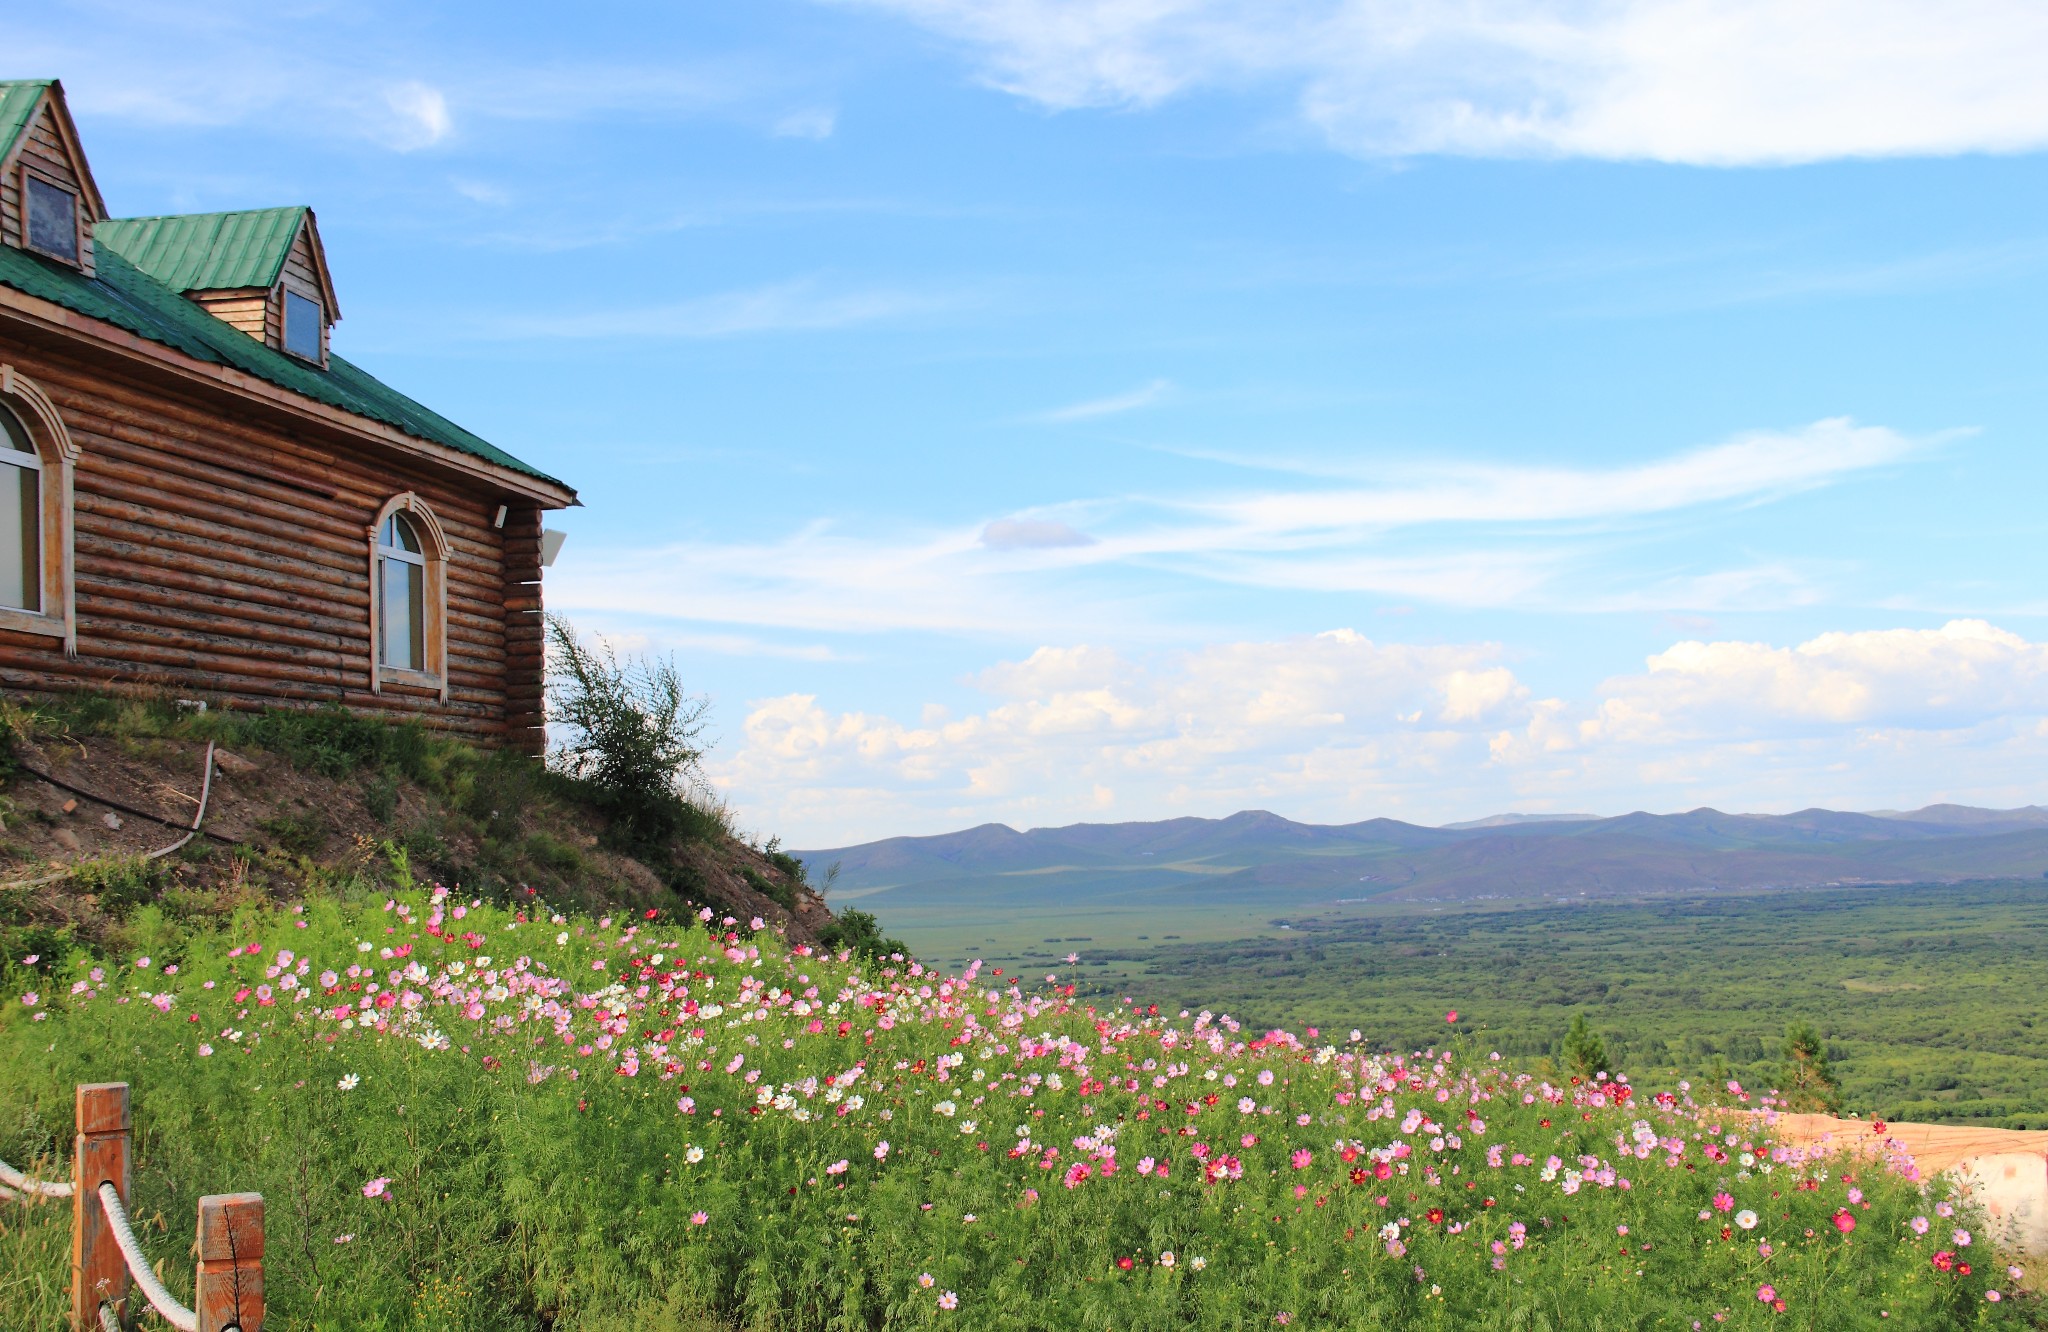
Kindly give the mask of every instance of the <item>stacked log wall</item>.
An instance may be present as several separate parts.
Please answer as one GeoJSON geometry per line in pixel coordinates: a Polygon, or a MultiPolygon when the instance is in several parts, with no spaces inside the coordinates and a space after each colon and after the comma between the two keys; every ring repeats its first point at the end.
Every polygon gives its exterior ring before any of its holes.
{"type": "Polygon", "coordinates": [[[354,709],[412,718],[485,741],[533,748],[539,725],[538,508],[515,502],[504,530],[492,526],[497,506],[510,499],[489,486],[278,421],[217,395],[135,382],[57,346],[22,347],[0,340],[0,356],[44,388],[77,444],[74,515],[78,656],[67,660],[57,639],[0,632],[0,687],[31,692],[84,687],[147,690],[241,708],[339,703],[354,709]],[[388,681],[380,694],[369,690],[369,526],[382,503],[405,490],[418,493],[434,511],[446,535],[448,700],[429,689],[388,681]]]}

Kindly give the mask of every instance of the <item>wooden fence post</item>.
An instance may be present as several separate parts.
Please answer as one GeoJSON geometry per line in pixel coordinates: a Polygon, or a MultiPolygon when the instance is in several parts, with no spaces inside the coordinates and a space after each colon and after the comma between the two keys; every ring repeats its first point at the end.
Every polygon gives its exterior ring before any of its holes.
{"type": "Polygon", "coordinates": [[[99,1326],[99,1305],[110,1302],[118,1318],[125,1314],[130,1281],[125,1259],[118,1248],[98,1191],[102,1182],[112,1182],[124,1205],[129,1201],[131,1186],[130,1141],[130,1090],[126,1083],[80,1084],[76,1090],[76,1135],[74,1150],[74,1230],[72,1287],[72,1325],[75,1332],[94,1332],[99,1326]]]}
{"type": "Polygon", "coordinates": [[[261,1332],[265,1307],[262,1259],[264,1203],[259,1193],[202,1196],[198,1206],[198,1258],[195,1299],[198,1332],[261,1332]]]}

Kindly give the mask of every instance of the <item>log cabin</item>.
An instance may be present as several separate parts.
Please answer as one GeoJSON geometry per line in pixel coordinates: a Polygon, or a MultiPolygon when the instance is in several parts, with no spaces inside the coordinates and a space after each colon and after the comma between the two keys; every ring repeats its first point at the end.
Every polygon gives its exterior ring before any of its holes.
{"type": "Polygon", "coordinates": [[[541,587],[544,512],[576,504],[574,491],[365,373],[329,348],[340,305],[310,207],[119,219],[109,218],[57,80],[0,82],[0,689],[37,693],[75,689],[146,691],[236,708],[333,705],[409,719],[533,753],[543,747],[541,587]]]}

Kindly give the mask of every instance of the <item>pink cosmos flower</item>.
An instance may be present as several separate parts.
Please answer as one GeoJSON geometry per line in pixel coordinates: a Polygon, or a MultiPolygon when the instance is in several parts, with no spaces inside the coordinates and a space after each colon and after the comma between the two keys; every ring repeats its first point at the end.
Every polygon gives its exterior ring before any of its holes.
{"type": "Polygon", "coordinates": [[[1731,1194],[1724,1191],[1715,1193],[1712,1199],[1712,1205],[1715,1210],[1722,1212],[1730,1211],[1734,1205],[1734,1200],[1731,1194]]]}
{"type": "Polygon", "coordinates": [[[949,1290],[941,1293],[937,1300],[938,1307],[945,1310],[952,1310],[958,1307],[959,1301],[955,1292],[949,1290]]]}
{"type": "Polygon", "coordinates": [[[1846,1234],[1856,1229],[1856,1219],[1844,1208],[1833,1215],[1832,1220],[1835,1227],[1842,1233],[1846,1234]]]}
{"type": "Polygon", "coordinates": [[[1294,1151],[1290,1158],[1293,1168],[1299,1170],[1307,1168],[1313,1160],[1313,1154],[1309,1149],[1301,1148],[1294,1151]]]}
{"type": "Polygon", "coordinates": [[[698,1226],[702,1226],[708,1223],[709,1218],[707,1213],[703,1211],[695,1211],[690,1218],[690,1224],[698,1226]]]}
{"type": "Polygon", "coordinates": [[[1777,1298],[1777,1293],[1772,1285],[1766,1283],[1759,1286],[1756,1296],[1759,1301],[1765,1303],[1770,1303],[1777,1298]]]}
{"type": "Polygon", "coordinates": [[[376,1177],[363,1185],[361,1191],[363,1196],[368,1199],[374,1199],[388,1196],[388,1188],[391,1182],[388,1177],[376,1177]]]}

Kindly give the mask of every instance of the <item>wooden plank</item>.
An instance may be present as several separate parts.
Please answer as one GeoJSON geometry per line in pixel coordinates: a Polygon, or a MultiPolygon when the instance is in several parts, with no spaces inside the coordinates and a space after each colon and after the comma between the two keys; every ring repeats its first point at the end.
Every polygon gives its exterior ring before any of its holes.
{"type": "Polygon", "coordinates": [[[126,1262],[117,1245],[98,1190],[101,1182],[111,1182],[124,1205],[132,1198],[129,1086],[124,1083],[79,1084],[75,1099],[76,1125],[73,1180],[74,1215],[71,1296],[73,1332],[96,1332],[100,1326],[98,1313],[101,1303],[111,1303],[118,1317],[124,1314],[131,1284],[126,1262]]]}

